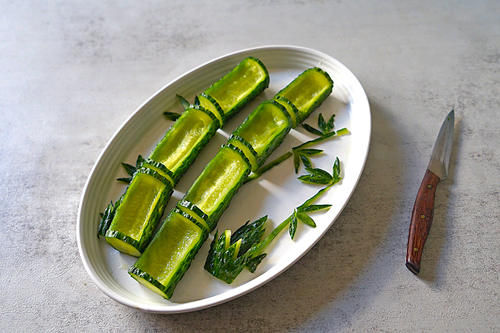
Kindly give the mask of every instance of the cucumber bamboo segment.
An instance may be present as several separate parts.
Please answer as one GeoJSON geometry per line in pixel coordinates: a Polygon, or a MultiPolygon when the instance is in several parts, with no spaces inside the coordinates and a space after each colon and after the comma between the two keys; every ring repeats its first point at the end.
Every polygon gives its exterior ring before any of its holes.
{"type": "Polygon", "coordinates": [[[180,178],[194,160],[203,146],[212,138],[219,126],[217,118],[210,112],[198,106],[194,106],[184,111],[164,137],[157,145],[151,154],[149,158],[164,165],[167,169],[171,171],[174,177],[174,185],[180,178]]]}
{"type": "Polygon", "coordinates": [[[284,97],[294,105],[298,109],[297,119],[297,123],[299,123],[306,119],[312,112],[316,108],[330,95],[333,87],[333,82],[327,73],[316,67],[307,70],[304,72],[291,83],[279,92],[275,97],[276,100],[280,101],[280,97],[284,97]]]}
{"type": "Polygon", "coordinates": [[[233,146],[229,145],[221,148],[220,150],[207,166],[188,191],[184,197],[184,200],[191,203],[195,209],[192,210],[195,215],[197,209],[205,214],[206,218],[206,222],[211,230],[215,228],[217,221],[244,180],[250,172],[250,165],[248,160],[240,150],[233,146]]]}
{"type": "Polygon", "coordinates": [[[173,188],[187,169],[193,162],[201,149],[205,146],[228,117],[236,112],[268,86],[269,78],[267,71],[263,64],[257,59],[249,57],[243,60],[230,72],[197,97],[199,104],[190,106],[176,121],[157,145],[147,160],[141,159],[137,166],[138,170],[133,176],[128,189],[115,206],[108,209],[104,221],[99,229],[99,234],[105,237],[108,243],[120,251],[135,256],[139,256],[149,242],[173,190],[173,188]]]}
{"type": "Polygon", "coordinates": [[[269,85],[269,75],[264,65],[257,58],[249,57],[244,60],[234,69],[220,80],[215,83],[204,92],[203,96],[213,99],[216,103],[223,111],[223,121],[227,120],[264,89],[269,85]]]}
{"type": "Polygon", "coordinates": [[[254,170],[263,163],[270,154],[282,141],[291,128],[292,124],[292,120],[285,107],[275,101],[270,100],[260,104],[234,132],[232,137],[228,142],[238,147],[244,152],[246,148],[251,148],[252,152],[251,154],[246,153],[247,159],[255,158],[257,162],[252,164],[252,169],[254,170]]]}
{"type": "Polygon", "coordinates": [[[167,218],[162,228],[135,264],[130,268],[129,273],[138,281],[168,299],[172,296],[174,287],[187,270],[196,253],[205,239],[202,235],[214,229],[220,217],[243,182],[252,170],[257,169],[280,143],[292,127],[304,120],[331,92],[333,83],[327,73],[315,67],[304,72],[275,96],[275,100],[262,102],[234,132],[228,141],[206,167],[174,210],[167,218]],[[178,222],[181,218],[179,214],[184,214],[184,221],[178,222]]]}
{"type": "Polygon", "coordinates": [[[107,240],[113,247],[122,252],[134,256],[139,256],[149,240],[162,214],[167,201],[172,192],[172,185],[167,179],[155,171],[150,169],[142,168],[135,173],[130,185],[117,208],[112,223],[105,235],[107,240]],[[142,198],[142,200],[136,200],[136,198],[142,198]]]}
{"type": "Polygon", "coordinates": [[[174,210],[169,214],[161,228],[143,254],[129,271],[130,275],[135,279],[150,289],[166,298],[170,298],[178,281],[180,280],[187,269],[198,250],[207,238],[208,232],[195,223],[190,216],[184,213],[174,210]]]}

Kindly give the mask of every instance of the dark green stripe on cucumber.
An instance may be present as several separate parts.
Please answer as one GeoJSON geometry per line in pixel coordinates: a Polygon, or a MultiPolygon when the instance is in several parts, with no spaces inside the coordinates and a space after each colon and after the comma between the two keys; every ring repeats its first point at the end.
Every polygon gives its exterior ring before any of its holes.
{"type": "Polygon", "coordinates": [[[192,222],[203,228],[208,232],[211,230],[207,223],[208,215],[202,212],[197,206],[190,202],[186,200],[181,200],[173,210],[181,212],[187,215],[192,222]]]}
{"type": "Polygon", "coordinates": [[[139,172],[144,172],[146,170],[151,170],[155,171],[160,175],[166,179],[172,187],[175,185],[175,180],[174,182],[175,177],[173,172],[166,167],[166,166],[159,162],[157,162],[151,159],[142,159],[142,162],[138,165],[140,166],[137,167],[145,169],[142,171],[139,168],[139,172]]]}
{"type": "Polygon", "coordinates": [[[240,136],[233,133],[229,138],[227,143],[241,150],[245,156],[249,161],[251,165],[251,170],[253,171],[257,169],[258,167],[257,158],[258,160],[258,154],[254,149],[250,143],[240,136]]]}
{"type": "Polygon", "coordinates": [[[281,96],[277,96],[273,99],[280,104],[285,107],[289,114],[292,121],[292,128],[295,128],[297,125],[297,120],[298,114],[299,112],[297,108],[290,100],[285,97],[281,96]]]}
{"type": "Polygon", "coordinates": [[[207,110],[211,112],[218,120],[221,128],[224,124],[224,112],[223,110],[215,99],[209,95],[204,92],[197,97],[197,98],[199,105],[203,107],[207,110]]]}

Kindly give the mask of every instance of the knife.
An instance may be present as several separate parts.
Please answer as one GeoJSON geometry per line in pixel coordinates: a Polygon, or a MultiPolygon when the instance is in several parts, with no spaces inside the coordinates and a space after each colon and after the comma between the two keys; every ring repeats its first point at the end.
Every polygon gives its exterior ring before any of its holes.
{"type": "Polygon", "coordinates": [[[433,148],[431,158],[423,179],[417,194],[412,213],[409,231],[406,260],[406,267],[412,272],[417,275],[420,270],[420,264],[424,245],[430,230],[433,218],[434,204],[436,188],[439,182],[447,177],[450,157],[452,148],[454,127],[454,110],[451,110],[444,120],[433,148]]]}

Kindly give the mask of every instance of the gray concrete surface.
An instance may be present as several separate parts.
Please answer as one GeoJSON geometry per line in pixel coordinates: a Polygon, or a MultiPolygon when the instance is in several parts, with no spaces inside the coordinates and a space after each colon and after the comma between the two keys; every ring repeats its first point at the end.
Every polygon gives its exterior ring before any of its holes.
{"type": "Polygon", "coordinates": [[[213,1],[202,4],[174,1],[130,3],[122,1],[28,2],[0,1],[0,241],[2,248],[0,259],[0,331],[246,331],[388,332],[409,331],[452,331],[477,332],[500,331],[499,273],[500,249],[500,130],[500,3],[496,1],[427,1],[421,2],[381,1],[213,1]],[[147,314],[122,306],[101,293],[88,277],[79,259],[74,232],[79,198],[89,171],[106,142],[133,110],[161,86],[186,70],[227,52],[265,44],[295,44],[319,49],[339,59],[359,77],[370,99],[373,116],[372,144],[365,172],[351,200],[338,222],[304,258],[274,281],[235,301],[196,313],[166,316],[147,314]],[[450,178],[438,188],[434,225],[425,250],[420,278],[410,274],[404,266],[404,260],[410,211],[442,118],[454,105],[458,119],[450,178]]]}

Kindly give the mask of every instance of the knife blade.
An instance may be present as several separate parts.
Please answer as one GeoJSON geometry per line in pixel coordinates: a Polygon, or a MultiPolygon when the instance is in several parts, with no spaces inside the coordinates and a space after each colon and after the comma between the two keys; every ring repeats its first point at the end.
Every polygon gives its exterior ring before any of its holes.
{"type": "Polygon", "coordinates": [[[452,148],[454,127],[454,110],[451,110],[446,117],[442,125],[434,145],[430,161],[417,194],[413,208],[412,213],[409,231],[406,259],[406,267],[413,273],[417,275],[420,271],[420,266],[424,245],[430,230],[433,218],[434,204],[436,188],[439,182],[447,178],[450,157],[452,148]]]}

